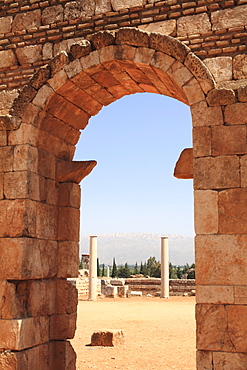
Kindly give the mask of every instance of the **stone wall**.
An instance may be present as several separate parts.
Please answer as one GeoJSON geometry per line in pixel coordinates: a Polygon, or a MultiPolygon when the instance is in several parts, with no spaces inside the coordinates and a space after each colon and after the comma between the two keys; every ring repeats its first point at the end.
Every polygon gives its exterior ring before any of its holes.
{"type": "MultiPolygon", "coordinates": [[[[47,1],[27,0],[19,1],[9,0],[4,2],[0,12],[0,91],[17,89],[25,85],[36,69],[50,61],[61,50],[68,51],[72,44],[82,38],[89,38],[92,33],[104,30],[116,30],[123,26],[132,27],[138,27],[149,32],[159,32],[179,39],[204,61],[211,71],[217,81],[223,81],[245,79],[247,74],[245,71],[246,59],[245,55],[246,47],[245,43],[247,32],[246,28],[247,10],[246,0],[235,1],[231,0],[221,1],[206,0],[188,1],[177,0],[157,1],[138,0],[132,1],[128,0],[122,1],[117,0],[77,1],[51,0],[47,1]]],[[[14,92],[6,94],[5,92],[0,99],[11,99],[14,92]]]]}

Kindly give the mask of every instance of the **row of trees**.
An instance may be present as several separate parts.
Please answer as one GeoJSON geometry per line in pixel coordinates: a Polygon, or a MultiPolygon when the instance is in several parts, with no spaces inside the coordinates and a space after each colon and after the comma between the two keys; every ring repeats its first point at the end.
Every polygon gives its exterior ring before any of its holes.
{"type": "MultiPolygon", "coordinates": [[[[126,263],[123,265],[117,266],[116,263],[115,258],[113,258],[113,263],[110,269],[110,275],[113,279],[114,277],[123,278],[128,278],[132,275],[136,275],[141,274],[145,276],[160,278],[161,276],[161,265],[160,261],[157,261],[155,257],[149,257],[149,259],[140,265],[136,262],[135,266],[130,266],[126,263]]],[[[188,263],[183,266],[176,266],[169,263],[169,279],[179,279],[183,278],[194,279],[195,277],[195,264],[189,265],[188,263]]],[[[102,277],[106,276],[106,268],[104,264],[100,266],[99,259],[97,261],[97,273],[99,277],[102,276],[102,277]]]]}

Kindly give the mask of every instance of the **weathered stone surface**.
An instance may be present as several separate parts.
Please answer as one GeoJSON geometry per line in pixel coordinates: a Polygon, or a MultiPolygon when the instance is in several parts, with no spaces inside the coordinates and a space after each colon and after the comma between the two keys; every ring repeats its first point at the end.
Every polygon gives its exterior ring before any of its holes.
{"type": "Polygon", "coordinates": [[[79,218],[80,214],[79,209],[74,208],[70,207],[60,207],[59,210],[59,221],[58,240],[61,241],[71,241],[78,242],[79,240],[79,218]]]}
{"type": "Polygon", "coordinates": [[[216,81],[228,81],[232,79],[233,72],[232,74],[233,67],[232,58],[232,57],[223,56],[221,57],[207,58],[203,60],[203,62],[208,68],[216,81]]]}
{"type": "Polygon", "coordinates": [[[49,345],[50,350],[49,355],[51,362],[50,368],[53,369],[59,369],[74,370],[76,367],[76,354],[70,342],[68,341],[53,341],[55,342],[50,342],[50,347],[49,345]]]}
{"type": "Polygon", "coordinates": [[[85,2],[85,1],[80,0],[78,1],[67,2],[65,5],[64,12],[64,20],[69,20],[87,17],[94,15],[95,4],[95,0],[89,0],[85,2]]]}
{"type": "Polygon", "coordinates": [[[51,87],[54,91],[56,91],[67,82],[68,78],[68,77],[64,69],[62,69],[60,70],[54,74],[52,78],[50,78],[47,82],[51,87]]]}
{"type": "Polygon", "coordinates": [[[40,68],[39,69],[30,80],[30,85],[37,90],[41,88],[47,81],[50,78],[51,70],[49,65],[45,65],[40,68]]]}
{"type": "Polygon", "coordinates": [[[240,154],[245,154],[247,150],[246,133],[246,127],[242,125],[236,125],[232,126],[218,126],[212,127],[212,155],[215,156],[221,155],[240,154]]]}
{"type": "Polygon", "coordinates": [[[53,315],[50,318],[50,339],[57,340],[61,340],[72,339],[74,336],[76,328],[76,320],[77,316],[76,312],[71,314],[53,315]]]}
{"type": "Polygon", "coordinates": [[[19,94],[19,91],[15,89],[8,91],[1,91],[0,94],[0,115],[4,115],[8,114],[11,107],[15,98],[17,98],[19,94]]]}
{"type": "Polygon", "coordinates": [[[21,122],[19,118],[14,116],[8,115],[0,116],[0,129],[2,130],[9,131],[14,130],[20,127],[21,122]]]}
{"type": "Polygon", "coordinates": [[[202,303],[223,304],[234,304],[235,298],[235,293],[234,286],[223,286],[217,285],[219,286],[207,285],[197,285],[196,290],[196,297],[197,303],[202,303]]]}
{"type": "Polygon", "coordinates": [[[137,27],[140,29],[147,32],[151,32],[163,34],[163,35],[174,36],[176,35],[176,20],[170,19],[170,20],[152,23],[139,26],[137,27]]]}
{"type": "Polygon", "coordinates": [[[31,46],[26,46],[23,48],[16,49],[16,55],[19,63],[22,64],[31,64],[41,59],[42,46],[40,45],[29,45],[31,46]]]}
{"type": "Polygon", "coordinates": [[[88,175],[96,165],[98,163],[95,161],[81,161],[71,162],[65,161],[61,161],[57,163],[56,174],[56,180],[60,182],[74,182],[78,184],[80,183],[82,179],[88,175]]]}
{"type": "Polygon", "coordinates": [[[235,304],[246,304],[247,302],[247,286],[234,286],[234,292],[235,304]]]}
{"type": "Polygon", "coordinates": [[[77,208],[79,209],[80,207],[80,186],[74,183],[62,183],[60,184],[59,197],[59,205],[61,206],[65,206],[77,208]]]}
{"type": "Polygon", "coordinates": [[[46,85],[43,85],[38,91],[34,99],[33,100],[33,105],[35,105],[41,108],[43,108],[46,104],[47,102],[54,92],[54,90],[50,87],[46,85]]]}
{"type": "Polygon", "coordinates": [[[29,171],[17,171],[4,174],[4,191],[5,199],[23,199],[28,198],[26,199],[40,200],[39,177],[38,175],[29,171]]]}
{"type": "Polygon", "coordinates": [[[181,179],[189,179],[193,178],[193,149],[191,148],[187,148],[182,151],[178,160],[175,167],[174,172],[174,177],[181,179]]]}
{"type": "Polygon", "coordinates": [[[145,1],[143,0],[111,0],[111,4],[114,11],[118,11],[122,9],[131,8],[137,6],[141,6],[145,4],[145,1]]]}
{"type": "Polygon", "coordinates": [[[230,125],[237,125],[246,124],[247,122],[247,103],[234,103],[236,104],[231,104],[226,107],[225,110],[224,114],[225,116],[225,122],[230,125]]]}
{"type": "Polygon", "coordinates": [[[190,51],[190,49],[179,41],[169,36],[161,35],[157,33],[151,33],[150,36],[150,47],[158,51],[161,51],[173,57],[183,63],[187,55],[190,51]]]}
{"type": "MultiPolygon", "coordinates": [[[[190,80],[193,76],[189,69],[184,66],[183,64],[178,61],[175,61],[170,67],[167,71],[168,75],[177,82],[179,86],[182,86],[190,80]]],[[[148,49],[151,50],[153,49],[148,49]]]]}
{"type": "Polygon", "coordinates": [[[100,62],[99,58],[99,54],[98,50],[92,51],[89,55],[85,56],[80,59],[81,65],[83,69],[84,70],[88,69],[92,69],[94,67],[98,66],[100,62]]]}
{"type": "Polygon", "coordinates": [[[91,52],[92,49],[91,44],[88,40],[81,40],[71,45],[70,50],[71,56],[72,54],[73,59],[77,59],[87,55],[91,52]]]}
{"type": "Polygon", "coordinates": [[[69,79],[70,79],[79,74],[82,70],[82,68],[79,60],[77,59],[75,59],[75,60],[71,62],[64,67],[64,71],[65,71],[69,79]]]}
{"type": "Polygon", "coordinates": [[[35,27],[39,27],[41,24],[41,12],[38,8],[37,10],[35,10],[24,13],[17,14],[14,18],[12,25],[12,31],[18,31],[27,30],[35,27]]]}
{"type": "Polygon", "coordinates": [[[211,24],[208,15],[205,13],[201,13],[201,14],[189,16],[181,17],[177,20],[177,36],[184,36],[198,34],[203,34],[208,32],[211,31],[211,24]]]}
{"type": "Polygon", "coordinates": [[[233,58],[233,75],[234,79],[243,79],[247,78],[247,55],[245,54],[241,54],[236,56],[233,58]]]}
{"type": "Polygon", "coordinates": [[[195,189],[219,189],[239,187],[240,185],[240,169],[239,158],[235,155],[230,156],[210,157],[195,158],[194,163],[194,185],[195,189]]]}
{"type": "Polygon", "coordinates": [[[72,44],[77,43],[75,42],[82,40],[80,39],[70,38],[68,39],[67,39],[55,44],[54,45],[53,50],[54,48],[54,57],[62,52],[64,52],[68,53],[72,44]]]}
{"type": "Polygon", "coordinates": [[[236,97],[234,91],[230,89],[214,89],[210,91],[209,92],[206,99],[209,105],[211,106],[226,105],[231,104],[236,102],[236,97]]]}
{"type": "Polygon", "coordinates": [[[240,188],[238,189],[230,189],[220,192],[219,197],[219,232],[222,234],[247,234],[247,211],[246,207],[247,197],[247,188],[240,188]],[[232,206],[234,203],[234,207],[232,206]]]}
{"type": "Polygon", "coordinates": [[[247,155],[245,155],[241,157],[240,160],[241,178],[241,186],[243,187],[247,187],[247,155]]]}
{"type": "Polygon", "coordinates": [[[96,5],[95,12],[96,16],[97,14],[101,14],[105,13],[109,11],[111,11],[111,0],[96,0],[96,5]]]}
{"type": "Polygon", "coordinates": [[[193,78],[185,84],[182,88],[185,94],[187,101],[190,105],[192,105],[201,101],[204,101],[205,97],[205,96],[201,87],[199,83],[197,82],[196,78],[193,78]]]}
{"type": "Polygon", "coordinates": [[[61,5],[58,5],[54,6],[47,7],[42,11],[42,15],[41,20],[42,18],[42,24],[45,25],[56,23],[62,21],[63,21],[63,8],[61,5]]]}
{"type": "Polygon", "coordinates": [[[202,127],[198,126],[193,128],[193,149],[194,157],[206,157],[211,155],[211,128],[209,127],[202,127]]]}
{"type": "Polygon", "coordinates": [[[202,62],[195,54],[191,53],[189,53],[186,57],[184,64],[189,70],[196,78],[200,84],[201,88],[203,89],[204,93],[209,93],[207,92],[215,87],[215,83],[212,76],[210,72],[207,68],[202,62]]]}
{"type": "Polygon", "coordinates": [[[43,45],[42,52],[42,60],[48,60],[53,58],[53,44],[51,43],[46,43],[43,45]]]}
{"type": "Polygon", "coordinates": [[[245,370],[247,365],[247,355],[244,353],[215,352],[214,354],[213,352],[213,363],[215,367],[215,369],[219,370],[223,370],[228,368],[229,370],[232,369],[245,370]]]}
{"type": "Polygon", "coordinates": [[[128,44],[133,46],[137,46],[148,47],[149,45],[149,38],[148,34],[140,30],[133,28],[120,28],[118,32],[116,34],[116,43],[119,44],[123,43],[128,44]]]}
{"type": "Polygon", "coordinates": [[[28,105],[32,100],[35,96],[37,92],[34,88],[29,85],[26,85],[21,91],[18,96],[14,101],[10,110],[10,113],[14,116],[21,118],[25,111],[28,105]]]}
{"type": "Polygon", "coordinates": [[[56,294],[56,303],[57,301],[56,310],[57,314],[70,314],[75,313],[77,309],[78,299],[78,292],[76,288],[71,282],[64,279],[57,279],[56,283],[57,287],[56,294]]]}
{"type": "Polygon", "coordinates": [[[212,370],[212,352],[208,351],[197,351],[196,356],[197,370],[212,370]]]}
{"type": "Polygon", "coordinates": [[[238,99],[241,102],[247,102],[247,87],[245,86],[243,87],[239,87],[237,91],[238,99]]]}
{"type": "Polygon", "coordinates": [[[96,49],[100,49],[107,46],[114,44],[115,44],[115,38],[113,34],[111,32],[107,31],[102,31],[92,35],[91,41],[93,45],[96,49]]]}
{"type": "Polygon", "coordinates": [[[17,61],[15,55],[12,50],[3,50],[1,51],[0,52],[0,68],[7,68],[13,66],[17,64],[17,61]]]}
{"type": "Polygon", "coordinates": [[[78,277],[78,260],[79,248],[79,244],[78,242],[66,241],[62,241],[58,242],[58,252],[57,256],[58,262],[58,270],[57,277],[60,278],[78,277]]]}
{"type": "Polygon", "coordinates": [[[197,343],[198,349],[220,351],[235,352],[246,352],[246,342],[244,339],[247,334],[246,324],[244,318],[247,313],[247,306],[221,305],[198,304],[196,308],[196,316],[198,325],[197,328],[197,343]],[[218,330],[215,330],[216,326],[218,330]]]}
{"type": "Polygon", "coordinates": [[[0,147],[0,155],[1,159],[0,164],[0,172],[6,172],[13,171],[13,147],[9,146],[3,146],[5,147],[0,147]]]}
{"type": "Polygon", "coordinates": [[[44,203],[37,203],[36,212],[36,234],[39,239],[57,240],[58,218],[58,208],[44,203]]]}
{"type": "MultiPolygon", "coordinates": [[[[198,235],[195,239],[196,247],[197,285],[222,285],[226,286],[233,285],[246,285],[247,257],[247,253],[245,246],[247,239],[246,235],[198,235]]],[[[235,231],[237,234],[238,230],[235,231]]]]}
{"type": "Polygon", "coordinates": [[[214,234],[218,232],[218,192],[210,190],[196,190],[194,193],[194,208],[195,226],[195,230],[196,234],[214,234]]]}
{"type": "Polygon", "coordinates": [[[229,28],[234,27],[245,26],[247,21],[247,5],[241,5],[243,6],[238,6],[233,9],[220,10],[218,11],[212,12],[211,18],[212,26],[212,30],[226,29],[229,28]]]}
{"type": "Polygon", "coordinates": [[[49,65],[51,69],[51,76],[52,76],[57,72],[61,70],[67,63],[68,65],[69,60],[68,56],[66,52],[61,52],[61,53],[55,56],[49,63],[49,65]]]}
{"type": "Polygon", "coordinates": [[[97,331],[92,334],[91,339],[91,346],[92,346],[115,347],[113,346],[124,344],[124,334],[122,330],[114,329],[116,330],[107,330],[97,331]]]}
{"type": "Polygon", "coordinates": [[[155,67],[160,69],[164,71],[167,71],[172,64],[176,61],[175,59],[163,53],[158,51],[159,52],[155,52],[151,61],[151,64],[155,66],[155,67]]]}
{"type": "Polygon", "coordinates": [[[18,361],[19,363],[18,354],[15,352],[5,351],[1,351],[0,354],[0,367],[1,369],[10,370],[18,370],[18,361]]]}
{"type": "Polygon", "coordinates": [[[12,21],[13,20],[12,16],[6,16],[4,17],[0,17],[0,34],[3,33],[1,34],[9,33],[11,31],[11,27],[12,21]]]}
{"type": "Polygon", "coordinates": [[[1,340],[2,345],[4,349],[11,350],[21,350],[30,347],[45,343],[49,340],[49,317],[38,317],[36,318],[27,318],[16,320],[0,320],[1,340]]]}

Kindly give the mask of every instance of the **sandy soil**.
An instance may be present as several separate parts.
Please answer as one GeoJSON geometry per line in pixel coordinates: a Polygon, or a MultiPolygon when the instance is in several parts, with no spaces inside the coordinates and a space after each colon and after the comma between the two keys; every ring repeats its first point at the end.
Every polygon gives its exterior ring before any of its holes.
{"type": "Polygon", "coordinates": [[[77,329],[75,338],[71,341],[77,354],[77,370],[91,369],[91,368],[103,370],[107,369],[156,370],[160,369],[165,370],[171,369],[180,370],[195,370],[195,301],[194,297],[172,297],[168,299],[136,297],[132,297],[128,299],[101,299],[95,302],[87,301],[79,301],[77,329]],[[91,336],[94,331],[103,329],[123,329],[125,337],[125,344],[117,347],[93,347],[87,346],[91,341],[91,336]]]}

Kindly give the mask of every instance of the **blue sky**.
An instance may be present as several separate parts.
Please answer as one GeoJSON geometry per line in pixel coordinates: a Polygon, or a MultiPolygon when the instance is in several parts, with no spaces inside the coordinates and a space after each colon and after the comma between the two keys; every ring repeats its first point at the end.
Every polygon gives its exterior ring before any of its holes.
{"type": "Polygon", "coordinates": [[[192,180],[179,180],[173,177],[174,166],[182,150],[187,147],[192,147],[191,122],[189,107],[177,100],[161,95],[144,93],[126,96],[104,108],[95,116],[91,118],[88,125],[82,133],[76,151],[75,160],[86,160],[95,159],[98,163],[90,175],[82,181],[81,230],[81,235],[94,234],[106,234],[120,232],[146,232],[194,236],[193,221],[193,203],[192,180]]]}

